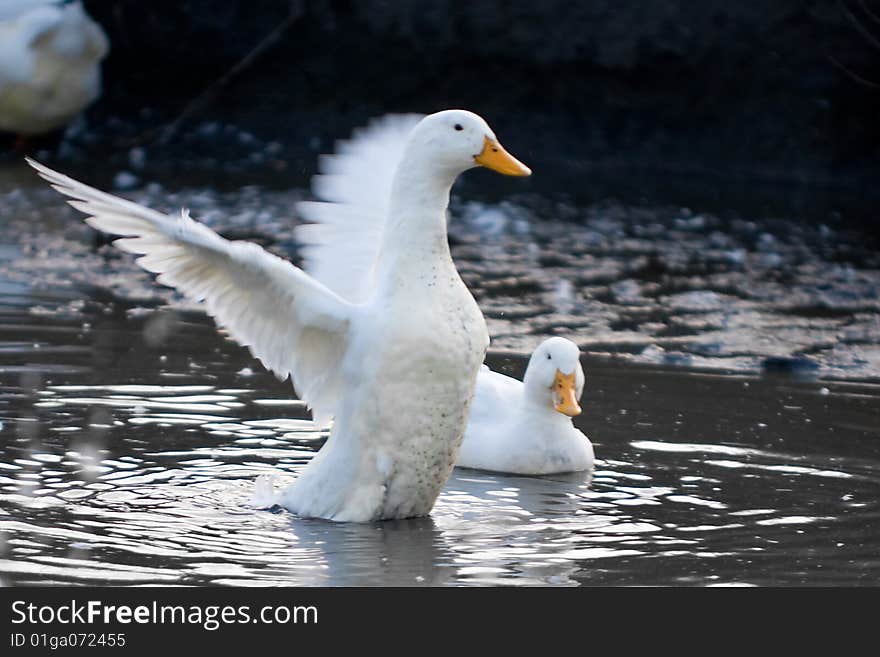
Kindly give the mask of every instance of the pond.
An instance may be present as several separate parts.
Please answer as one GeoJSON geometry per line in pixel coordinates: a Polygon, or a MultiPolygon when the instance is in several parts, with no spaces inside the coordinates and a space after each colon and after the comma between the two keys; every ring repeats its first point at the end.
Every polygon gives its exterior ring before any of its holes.
{"type": "MultiPolygon", "coordinates": [[[[285,511],[254,510],[248,506],[255,477],[266,473],[291,482],[325,440],[290,387],[276,380],[193,306],[162,287],[103,242],[22,168],[8,166],[0,174],[0,539],[0,579],[4,584],[321,585],[876,585],[880,577],[880,264],[869,240],[843,224],[705,215],[683,208],[632,207],[612,202],[582,206],[569,200],[523,197],[501,202],[455,200],[450,228],[454,258],[485,313],[493,339],[488,365],[520,377],[531,349],[549,334],[565,335],[581,345],[587,381],[578,424],[593,440],[598,461],[593,473],[523,478],[456,468],[429,518],[359,525],[300,519],[285,511]]],[[[226,193],[202,188],[169,189],[153,183],[125,194],[166,209],[182,204],[229,237],[256,239],[295,260],[293,203],[302,193],[250,188],[226,193]]]]}

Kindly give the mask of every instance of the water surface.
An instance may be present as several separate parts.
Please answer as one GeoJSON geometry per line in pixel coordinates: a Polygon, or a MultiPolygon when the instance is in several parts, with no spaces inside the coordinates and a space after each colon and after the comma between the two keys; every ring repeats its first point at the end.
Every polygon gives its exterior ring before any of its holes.
{"type": "MultiPolygon", "coordinates": [[[[291,482],[324,441],[289,388],[260,370],[244,351],[218,334],[210,321],[197,314],[176,314],[172,339],[154,343],[152,316],[104,315],[87,326],[55,316],[35,320],[7,302],[0,323],[0,348],[4,354],[0,441],[0,576],[6,584],[364,585],[511,584],[876,584],[880,575],[880,458],[878,451],[878,385],[692,373],[587,357],[587,386],[579,426],[593,438],[599,458],[595,473],[528,478],[456,469],[428,519],[360,525],[298,519],[285,511],[254,511],[248,505],[254,479],[265,472],[291,482]]],[[[518,375],[526,363],[523,357],[493,352],[490,365],[518,375]]]]}
{"type": "MultiPolygon", "coordinates": [[[[494,339],[489,365],[518,377],[530,350],[549,334],[572,336],[584,350],[587,382],[579,425],[594,441],[598,462],[594,473],[531,478],[456,469],[428,519],[358,525],[299,519],[284,511],[256,511],[247,506],[255,477],[274,473],[282,484],[293,480],[325,439],[289,386],[278,382],[193,307],[140,272],[129,258],[96,239],[54,196],[17,169],[3,171],[0,232],[0,580],[6,584],[345,585],[546,585],[877,584],[880,580],[880,267],[868,241],[832,225],[811,228],[795,222],[709,217],[684,209],[653,210],[609,204],[586,208],[540,198],[494,204],[456,202],[451,225],[454,257],[485,312],[494,339]]],[[[231,237],[253,238],[294,259],[292,203],[302,195],[249,188],[231,193],[146,186],[131,195],[165,208],[183,205],[231,237]]]]}

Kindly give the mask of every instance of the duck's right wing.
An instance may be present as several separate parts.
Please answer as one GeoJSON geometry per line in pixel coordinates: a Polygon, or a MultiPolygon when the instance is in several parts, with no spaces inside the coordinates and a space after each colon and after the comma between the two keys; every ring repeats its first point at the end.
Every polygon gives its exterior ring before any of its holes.
{"type": "Polygon", "coordinates": [[[300,397],[312,408],[316,421],[323,423],[333,416],[342,390],[340,363],[347,347],[350,325],[358,309],[288,262],[249,242],[226,240],[182,211],[179,215],[166,215],[95,189],[28,159],[28,163],[58,191],[71,198],[70,204],[88,215],[87,224],[109,233],[124,236],[113,243],[128,252],[139,254],[138,263],[149,271],[157,273],[159,282],[174,287],[190,298],[204,300],[208,313],[240,343],[245,346],[282,380],[290,376],[300,397]]]}
{"type": "Polygon", "coordinates": [[[298,203],[296,208],[309,223],[298,226],[294,234],[302,245],[303,267],[311,275],[344,298],[354,302],[364,301],[371,286],[373,266],[377,258],[386,219],[389,211],[392,181],[410,133],[423,116],[414,114],[404,115],[391,114],[375,119],[365,128],[356,131],[350,140],[337,142],[335,154],[320,157],[320,173],[312,180],[312,192],[319,200],[298,203]]]}

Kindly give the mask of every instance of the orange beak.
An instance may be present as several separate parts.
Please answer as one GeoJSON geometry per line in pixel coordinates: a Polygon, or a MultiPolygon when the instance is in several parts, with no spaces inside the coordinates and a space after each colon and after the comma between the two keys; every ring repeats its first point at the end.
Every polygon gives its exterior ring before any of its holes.
{"type": "Polygon", "coordinates": [[[514,176],[527,176],[531,175],[531,170],[526,166],[506,151],[498,142],[487,137],[485,137],[482,151],[478,155],[474,156],[474,160],[478,165],[483,166],[505,175],[514,176]]]}
{"type": "Polygon", "coordinates": [[[574,417],[581,414],[582,410],[576,397],[576,372],[566,375],[557,369],[554,382],[552,389],[553,390],[554,408],[559,412],[570,417],[574,417]]]}

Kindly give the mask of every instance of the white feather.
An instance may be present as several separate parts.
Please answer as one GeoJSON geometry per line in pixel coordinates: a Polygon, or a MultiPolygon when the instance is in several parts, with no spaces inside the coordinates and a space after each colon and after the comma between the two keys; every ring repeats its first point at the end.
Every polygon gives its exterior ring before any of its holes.
{"type": "Polygon", "coordinates": [[[28,159],[29,163],[58,191],[71,198],[70,204],[89,215],[85,222],[97,229],[125,237],[115,242],[124,250],[141,255],[138,261],[144,268],[158,274],[160,283],[174,287],[190,298],[204,300],[208,313],[240,343],[245,346],[282,380],[290,376],[300,397],[312,407],[317,422],[324,423],[334,414],[340,395],[339,364],[346,350],[349,324],[354,311],[353,306],[294,266],[252,243],[226,240],[205,226],[191,219],[185,210],[176,216],[166,215],[90,187],[28,159]]]}
{"type": "Polygon", "coordinates": [[[279,503],[279,495],[275,488],[276,476],[263,474],[257,477],[254,483],[254,488],[248,506],[257,509],[269,509],[279,503]]]}
{"type": "Polygon", "coordinates": [[[415,114],[392,114],[375,119],[366,127],[355,131],[351,139],[338,142],[335,154],[322,156],[319,168],[321,173],[312,179],[312,192],[319,200],[298,203],[297,210],[309,223],[297,227],[295,235],[303,246],[303,268],[325,285],[350,301],[362,302],[372,288],[373,272],[385,223],[389,214],[392,180],[411,132],[423,116],[415,114]]]}
{"type": "Polygon", "coordinates": [[[493,371],[484,366],[479,373],[464,439],[458,457],[457,466],[500,472],[533,475],[592,470],[594,462],[594,450],[590,439],[572,424],[572,419],[555,410],[550,388],[557,370],[565,372],[577,371],[575,397],[580,398],[585,383],[577,346],[569,340],[556,337],[544,341],[533,353],[527,369],[524,382],[493,371]]]}

